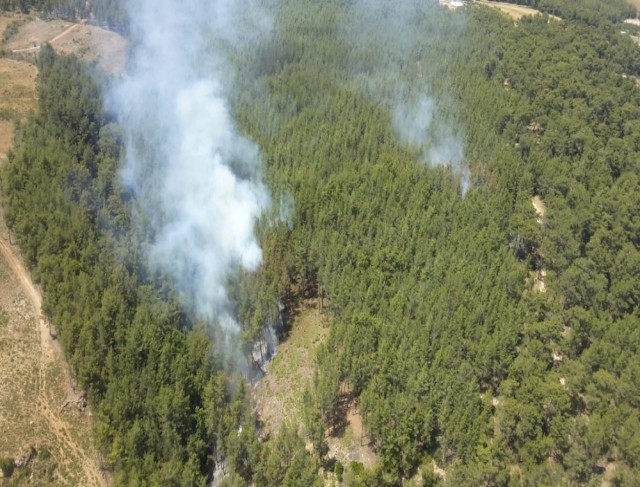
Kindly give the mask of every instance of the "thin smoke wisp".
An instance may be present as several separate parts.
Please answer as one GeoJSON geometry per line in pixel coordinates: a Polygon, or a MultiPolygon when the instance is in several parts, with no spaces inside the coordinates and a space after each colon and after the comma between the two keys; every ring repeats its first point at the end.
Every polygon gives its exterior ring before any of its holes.
{"type": "Polygon", "coordinates": [[[463,196],[469,187],[469,169],[465,161],[463,138],[458,127],[454,127],[452,120],[443,117],[442,106],[446,103],[450,111],[455,111],[455,103],[444,93],[433,94],[432,84],[438,72],[447,62],[445,55],[447,46],[465,29],[465,12],[448,12],[435,2],[420,0],[403,0],[393,3],[382,0],[353,0],[350,4],[349,13],[343,20],[342,30],[345,41],[355,47],[354,52],[366,52],[365,57],[350,59],[356,81],[373,101],[387,107],[391,115],[394,130],[402,142],[419,152],[419,162],[433,166],[446,166],[460,181],[460,189],[463,196]],[[429,65],[423,61],[423,52],[437,50],[442,57],[440,66],[429,65]],[[439,20],[442,15],[455,15],[454,22],[447,22],[448,28],[444,31],[439,20]]]}

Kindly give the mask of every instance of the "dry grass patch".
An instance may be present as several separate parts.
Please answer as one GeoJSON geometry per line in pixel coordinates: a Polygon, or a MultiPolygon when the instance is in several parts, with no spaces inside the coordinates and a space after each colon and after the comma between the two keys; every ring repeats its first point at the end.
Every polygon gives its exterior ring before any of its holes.
{"type": "Polygon", "coordinates": [[[7,155],[13,144],[14,130],[14,121],[19,120],[25,120],[28,114],[37,108],[37,95],[36,86],[37,68],[31,64],[7,58],[0,58],[0,165],[6,161],[7,155]]]}
{"type": "Polygon", "coordinates": [[[63,486],[101,486],[106,484],[100,469],[100,457],[92,441],[90,410],[76,407],[62,407],[69,397],[73,397],[78,393],[72,390],[69,371],[57,344],[50,336],[41,318],[39,308],[34,306],[34,294],[38,292],[28,280],[29,276],[15,256],[7,261],[5,252],[12,250],[0,212],[0,304],[0,458],[18,458],[25,455],[29,457],[27,465],[16,469],[12,476],[0,483],[4,486],[38,485],[63,486]]]}
{"type": "Polygon", "coordinates": [[[25,119],[28,114],[36,108],[37,104],[37,97],[36,84],[37,70],[34,65],[21,61],[5,58],[0,58],[0,120],[5,120],[25,119]]]}
{"type": "MultiPolygon", "coordinates": [[[[126,40],[117,33],[95,26],[84,24],[76,24],[60,20],[46,21],[34,19],[24,23],[15,35],[10,38],[2,47],[7,51],[26,60],[33,62],[36,58],[41,45],[48,43],[58,52],[66,54],[75,54],[83,60],[90,62],[95,61],[100,68],[110,73],[118,73],[123,72],[126,54],[126,40]]],[[[9,24],[12,19],[7,19],[4,23],[9,24]]]]}
{"type": "Polygon", "coordinates": [[[13,144],[14,126],[12,122],[8,121],[0,121],[0,165],[7,161],[7,155],[13,144]]]}
{"type": "Polygon", "coordinates": [[[54,42],[52,44],[56,51],[67,54],[72,53],[77,55],[85,61],[91,62],[95,61],[101,69],[109,73],[121,73],[124,69],[126,54],[126,40],[118,34],[111,31],[94,26],[84,25],[77,25],[77,28],[70,31],[65,35],[54,42]]]}
{"type": "Polygon", "coordinates": [[[35,48],[45,43],[50,41],[73,25],[72,23],[60,20],[46,21],[38,19],[34,19],[21,26],[16,35],[9,39],[4,48],[10,51],[35,48]]]}
{"type": "MultiPolygon", "coordinates": [[[[329,331],[328,317],[319,310],[316,300],[307,300],[295,311],[291,332],[285,341],[278,345],[277,352],[272,361],[267,365],[265,377],[254,386],[254,394],[261,420],[264,422],[265,428],[271,435],[277,434],[283,424],[288,421],[294,424],[303,424],[302,397],[306,387],[313,385],[316,352],[319,346],[326,341],[329,331]]],[[[356,403],[352,400],[344,400],[350,394],[344,394],[342,398],[345,420],[343,427],[333,436],[327,436],[329,451],[328,456],[337,460],[348,466],[353,461],[362,463],[365,467],[370,468],[376,464],[377,458],[369,443],[369,438],[363,434],[362,418],[356,403]]]]}
{"type": "Polygon", "coordinates": [[[4,13],[0,17],[0,40],[2,40],[6,29],[11,23],[15,21],[22,22],[27,20],[27,15],[22,14],[18,13],[14,13],[8,12],[10,13],[4,13]]]}
{"type": "Polygon", "coordinates": [[[278,345],[276,354],[271,362],[267,364],[265,377],[255,385],[254,392],[260,416],[267,430],[275,436],[285,421],[293,421],[302,424],[302,398],[305,388],[312,385],[315,367],[315,354],[318,346],[325,341],[329,331],[325,316],[315,307],[315,302],[307,301],[297,310],[292,329],[287,339],[278,345]]]}
{"type": "Polygon", "coordinates": [[[74,445],[82,438],[91,438],[90,425],[80,411],[70,411],[63,416],[57,414],[68,388],[68,374],[62,356],[43,365],[37,317],[29,300],[21,289],[20,284],[1,261],[0,266],[0,438],[0,457],[14,458],[34,447],[35,453],[26,468],[16,469],[11,479],[6,480],[6,485],[23,485],[28,482],[33,485],[71,486],[78,485],[98,485],[85,474],[82,461],[69,445],[74,445]]]}

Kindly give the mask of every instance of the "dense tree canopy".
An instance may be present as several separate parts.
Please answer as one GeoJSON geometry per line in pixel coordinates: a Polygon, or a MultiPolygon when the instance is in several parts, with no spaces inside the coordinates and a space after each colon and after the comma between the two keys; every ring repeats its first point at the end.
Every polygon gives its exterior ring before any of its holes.
{"type": "Polygon", "coordinates": [[[517,25],[496,13],[473,7],[458,15],[405,1],[402,8],[416,10],[405,27],[414,42],[404,54],[370,40],[367,29],[384,39],[388,22],[383,11],[362,14],[362,24],[347,24],[362,33],[344,37],[344,22],[352,13],[340,2],[289,2],[278,19],[276,39],[260,52],[247,79],[258,80],[240,96],[241,116],[264,150],[273,187],[290,190],[297,205],[291,240],[291,279],[305,287],[310,275],[328,295],[335,318],[326,354],[340,360],[319,358],[322,379],[317,390],[322,416],[331,423],[331,376],[355,389],[388,480],[411,475],[431,457],[447,468],[450,485],[504,485],[520,477],[532,485],[594,482],[610,461],[617,465],[615,477],[624,484],[638,477],[637,463],[625,444],[639,414],[634,385],[638,368],[636,266],[638,243],[635,211],[638,207],[638,91],[635,81],[640,65],[639,49],[608,23],[607,14],[593,10],[597,23],[576,15],[563,22],[549,22],[545,17],[525,18],[517,25]],[[423,90],[437,100],[439,120],[464,127],[466,157],[472,172],[472,189],[461,199],[455,173],[418,164],[416,154],[397,139],[390,116],[397,86],[410,86],[406,93],[423,90]],[[530,199],[540,194],[549,208],[542,225],[538,225],[530,199]],[[538,267],[545,266],[547,294],[532,291],[538,267]]]}
{"type": "MultiPolygon", "coordinates": [[[[233,287],[245,342],[256,341],[284,294],[326,295],[332,323],[328,343],[320,349],[315,387],[306,394],[305,428],[317,454],[326,452],[319,422],[335,423],[341,384],[358,397],[365,424],[381,460],[378,470],[368,473],[355,464],[345,477],[349,485],[398,485],[421,469],[427,486],[441,481],[430,474],[433,459],[447,471],[447,485],[597,485],[606,473],[615,485],[633,485],[640,477],[639,314],[640,240],[640,90],[640,50],[610,22],[629,14],[621,3],[542,1],[534,6],[558,8],[565,21],[550,21],[546,16],[524,18],[516,24],[492,10],[474,6],[453,13],[418,1],[358,10],[358,2],[286,0],[273,7],[274,32],[255,49],[241,46],[233,55],[239,82],[232,103],[241,126],[261,147],[272,193],[296,207],[289,221],[259,223],[258,228],[265,259],[261,269],[233,287]],[[394,107],[411,103],[421,94],[433,101],[433,118],[462,140],[471,186],[464,195],[456,168],[423,163],[420,151],[404,142],[394,125],[394,107]],[[530,201],[538,194],[548,211],[539,224],[530,201]],[[545,270],[546,293],[535,291],[536,272],[545,270]],[[394,15],[405,19],[402,36],[392,29],[394,15]]],[[[1,177],[7,219],[45,292],[45,312],[54,320],[71,363],[97,409],[97,436],[120,485],[202,485],[211,469],[211,457],[225,457],[231,485],[314,485],[319,459],[307,454],[296,425],[287,425],[275,439],[259,442],[247,389],[224,372],[205,326],[185,315],[168,281],[144,269],[141,245],[130,216],[135,200],[120,184],[117,172],[122,149],[117,121],[105,116],[97,84],[77,61],[44,49],[40,58],[40,110],[22,129],[17,147],[1,177]]]]}

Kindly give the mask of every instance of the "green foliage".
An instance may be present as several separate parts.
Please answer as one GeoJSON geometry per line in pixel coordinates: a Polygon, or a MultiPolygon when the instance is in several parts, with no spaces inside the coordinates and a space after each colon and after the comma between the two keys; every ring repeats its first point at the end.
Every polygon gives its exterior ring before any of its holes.
{"type": "Polygon", "coordinates": [[[0,457],[0,469],[4,477],[7,478],[11,477],[14,471],[15,467],[15,463],[13,458],[7,457],[0,457]]]}
{"type": "Polygon", "coordinates": [[[268,487],[286,486],[290,487],[303,486],[322,486],[322,481],[318,476],[318,463],[306,452],[303,441],[298,434],[297,430],[291,424],[285,424],[276,437],[269,445],[266,454],[265,461],[260,464],[260,469],[254,479],[257,485],[268,487]]]}
{"type": "Polygon", "coordinates": [[[38,61],[40,105],[38,114],[23,126],[19,144],[1,176],[7,220],[15,232],[26,259],[45,294],[43,310],[54,322],[68,359],[95,410],[97,438],[106,455],[116,485],[205,485],[208,469],[207,454],[214,436],[227,434],[223,420],[226,397],[224,381],[207,333],[195,327],[188,332],[177,299],[161,284],[147,281],[133,232],[129,225],[131,208],[117,175],[120,153],[118,130],[103,117],[100,93],[94,79],[74,57],[57,57],[49,47],[44,48],[38,61]]]}
{"type": "MultiPolygon", "coordinates": [[[[640,335],[639,331],[640,223],[640,95],[634,76],[640,75],[640,51],[611,24],[629,13],[620,2],[537,2],[533,6],[562,15],[566,23],[539,17],[513,22],[486,8],[453,13],[420,1],[401,4],[412,21],[403,26],[414,42],[404,50],[372,39],[386,36],[383,7],[370,13],[351,10],[354,2],[289,0],[274,11],[274,34],[253,52],[236,52],[239,89],[232,103],[242,128],[261,146],[272,193],[296,201],[291,221],[258,225],[265,265],[232,289],[247,344],[260,339],[263,324],[278,317],[278,302],[295,291],[302,297],[323,296],[333,321],[328,343],[319,349],[314,387],[304,398],[305,431],[319,457],[326,453],[325,426],[333,431],[340,421],[341,389],[354,393],[381,464],[371,472],[354,463],[343,474],[348,485],[398,485],[432,459],[447,470],[448,485],[583,485],[600,483],[602,463],[615,463],[614,484],[632,486],[640,464],[640,335]],[[455,173],[419,164],[416,151],[400,142],[392,124],[392,110],[418,92],[434,98],[436,120],[461,128],[473,186],[463,199],[455,173]],[[532,290],[530,273],[543,267],[547,271],[546,294],[532,290]],[[529,200],[539,194],[549,209],[540,225],[529,200]]],[[[44,309],[57,325],[70,361],[96,408],[98,437],[118,484],[204,485],[211,452],[228,467],[227,485],[315,485],[319,459],[307,453],[295,425],[288,425],[269,442],[259,442],[247,392],[239,385],[231,398],[208,335],[188,320],[163,276],[148,276],[142,263],[143,251],[131,225],[131,197],[116,178],[121,149],[119,128],[103,115],[98,89],[74,59],[57,57],[46,47],[40,57],[40,113],[22,128],[21,141],[2,176],[7,219],[46,294],[44,309]]],[[[441,482],[423,470],[425,485],[441,482]]]]}
{"type": "MultiPolygon", "coordinates": [[[[358,397],[367,430],[381,459],[380,482],[410,477],[429,455],[446,468],[451,485],[508,485],[510,465],[518,465],[528,485],[598,482],[598,464],[609,458],[633,468],[634,442],[612,432],[637,431],[634,414],[639,405],[633,384],[639,366],[636,289],[637,227],[640,96],[632,76],[640,74],[640,54],[631,41],[608,24],[631,13],[621,2],[562,2],[534,5],[566,17],[568,22],[550,22],[544,17],[522,19],[517,25],[488,9],[467,9],[463,29],[460,14],[406,2],[400,8],[415,13],[404,27],[413,44],[402,52],[374,38],[387,39],[382,12],[354,14],[350,3],[292,0],[278,13],[275,39],[262,45],[255,61],[243,64],[246,82],[237,98],[239,120],[263,149],[271,187],[294,196],[296,211],[287,247],[287,274],[304,294],[325,290],[334,320],[328,344],[320,349],[313,397],[328,428],[339,419],[339,386],[345,382],[358,397]],[[462,126],[474,186],[461,200],[455,179],[448,171],[416,164],[417,155],[397,140],[391,116],[400,85],[435,98],[439,120],[462,126]],[[547,295],[532,291],[528,274],[543,267],[547,272],[547,295]],[[549,208],[542,225],[538,224],[530,200],[539,193],[549,208]]],[[[267,263],[280,256],[266,251],[267,263]]]]}
{"type": "Polygon", "coordinates": [[[14,20],[7,25],[3,33],[3,41],[5,42],[12,38],[12,37],[16,35],[19,29],[24,22],[24,20],[14,20]]]}

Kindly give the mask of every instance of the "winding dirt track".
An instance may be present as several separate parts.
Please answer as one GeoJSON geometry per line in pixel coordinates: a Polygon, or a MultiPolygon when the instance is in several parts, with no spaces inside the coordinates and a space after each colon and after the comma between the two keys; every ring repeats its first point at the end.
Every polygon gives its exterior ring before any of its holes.
{"type": "MultiPolygon", "coordinates": [[[[78,24],[73,24],[67,29],[53,38],[46,42],[52,44],[58,40],[69,33],[73,30],[78,27],[78,24]]],[[[10,52],[14,53],[20,53],[33,52],[39,50],[41,46],[35,46],[27,48],[15,49],[10,52]]]]}
{"type": "Polygon", "coordinates": [[[34,309],[40,338],[40,351],[37,384],[38,395],[36,407],[38,412],[47,422],[51,428],[51,432],[65,448],[65,452],[76,460],[82,469],[86,482],[82,485],[103,487],[107,485],[99,469],[97,459],[90,457],[70,434],[68,421],[61,417],[57,408],[52,406],[46,393],[47,371],[51,363],[57,360],[64,360],[60,347],[49,335],[48,326],[42,318],[41,309],[42,300],[41,293],[32,281],[30,275],[12,247],[2,238],[0,238],[0,253],[9,266],[12,272],[18,279],[22,288],[31,302],[34,309]]]}

